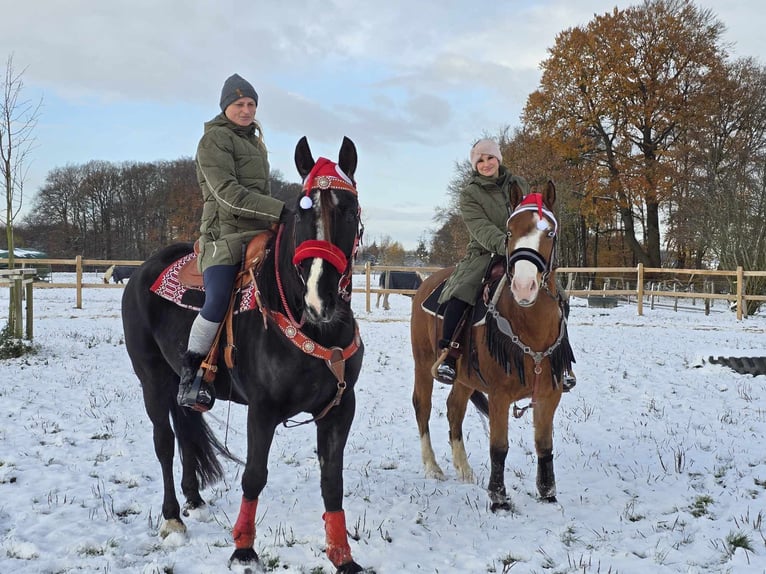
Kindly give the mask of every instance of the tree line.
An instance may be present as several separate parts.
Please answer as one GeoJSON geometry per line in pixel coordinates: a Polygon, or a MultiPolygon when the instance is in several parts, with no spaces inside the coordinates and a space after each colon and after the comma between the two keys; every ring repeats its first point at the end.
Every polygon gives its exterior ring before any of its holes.
{"type": "MultiPolygon", "coordinates": [[[[155,250],[177,241],[194,241],[198,237],[202,206],[202,197],[197,179],[195,163],[190,157],[173,161],[112,163],[97,161],[57,168],[49,172],[43,185],[35,197],[31,212],[17,228],[16,235],[52,256],[65,258],[81,255],[87,258],[120,259],[145,259],[155,250]]],[[[301,184],[285,182],[278,170],[271,173],[272,193],[279,198],[300,192],[301,184]]]]}
{"type": "MultiPolygon", "coordinates": [[[[559,216],[561,220],[560,261],[565,266],[631,266],[641,263],[649,267],[766,269],[766,68],[751,58],[731,59],[722,38],[725,27],[710,10],[703,10],[688,0],[653,0],[596,16],[587,24],[561,31],[541,66],[542,74],[538,88],[528,97],[518,129],[503,128],[498,136],[506,165],[536,185],[552,179],[557,183],[559,216]]],[[[462,251],[467,237],[459,219],[458,196],[471,169],[466,163],[459,165],[449,191],[452,202],[436,215],[441,225],[434,238],[432,257],[444,265],[462,251]]],[[[748,293],[766,294],[766,280],[748,282],[748,293]]]]}
{"type": "MultiPolygon", "coordinates": [[[[732,59],[722,38],[725,27],[710,10],[701,9],[689,0],[646,0],[635,6],[598,15],[586,24],[560,31],[542,64],[540,85],[527,99],[518,128],[505,127],[490,135],[499,139],[505,165],[537,186],[553,178],[558,188],[557,212],[560,220],[559,263],[566,266],[631,266],[641,263],[649,267],[766,269],[766,69],[752,58],[732,59]]],[[[168,162],[110,164],[99,162],[53,169],[35,198],[33,208],[17,230],[23,242],[57,256],[142,259],[159,247],[175,240],[196,239],[202,199],[191,157],[168,162]]],[[[464,254],[468,236],[459,213],[459,195],[471,173],[469,162],[457,162],[448,190],[449,204],[435,207],[436,231],[409,254],[391,237],[363,246],[363,255],[382,263],[399,264],[408,256],[428,265],[452,265],[464,254]]],[[[284,181],[278,172],[272,174],[272,192],[278,194],[301,187],[284,181]]],[[[766,285],[753,281],[749,292],[765,291],[766,285]]]]}

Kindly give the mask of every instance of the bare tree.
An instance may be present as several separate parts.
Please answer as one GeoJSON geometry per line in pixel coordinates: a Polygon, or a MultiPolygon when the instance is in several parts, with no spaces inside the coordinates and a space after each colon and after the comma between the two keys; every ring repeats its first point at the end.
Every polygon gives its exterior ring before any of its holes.
{"type": "Polygon", "coordinates": [[[13,64],[13,55],[10,55],[6,62],[4,79],[2,85],[2,99],[0,99],[0,173],[5,201],[4,214],[0,214],[0,221],[5,225],[8,250],[9,268],[14,268],[14,256],[13,223],[21,210],[23,203],[23,188],[28,168],[28,160],[35,141],[33,134],[39,116],[42,100],[36,103],[21,99],[24,84],[22,79],[24,70],[16,74],[13,64]]]}
{"type": "MultiPolygon", "coordinates": [[[[27,160],[33,147],[34,140],[33,135],[42,101],[35,104],[21,98],[23,86],[23,72],[16,73],[13,66],[13,56],[9,55],[5,68],[5,73],[2,83],[2,99],[0,99],[0,172],[5,200],[4,217],[0,216],[0,221],[5,225],[8,254],[8,269],[14,268],[14,242],[13,223],[22,208],[23,188],[27,167],[27,160]]],[[[17,298],[22,294],[11,289],[9,300],[9,326],[13,332],[16,328],[14,314],[17,298]]]]}

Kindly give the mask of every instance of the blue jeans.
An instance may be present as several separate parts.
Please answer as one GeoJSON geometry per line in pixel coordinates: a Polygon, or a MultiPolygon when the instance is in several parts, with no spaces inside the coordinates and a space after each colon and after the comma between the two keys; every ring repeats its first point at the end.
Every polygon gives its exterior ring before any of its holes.
{"type": "Polygon", "coordinates": [[[205,298],[203,306],[200,312],[201,316],[205,319],[212,322],[221,322],[224,318],[229,304],[230,298],[233,288],[234,281],[241,265],[237,264],[235,265],[217,265],[209,267],[203,272],[203,277],[205,292],[205,298]]]}

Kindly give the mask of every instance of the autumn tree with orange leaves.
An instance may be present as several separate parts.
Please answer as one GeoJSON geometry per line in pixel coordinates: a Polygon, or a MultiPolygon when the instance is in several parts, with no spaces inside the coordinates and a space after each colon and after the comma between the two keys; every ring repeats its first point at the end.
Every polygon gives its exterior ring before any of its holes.
{"type": "Polygon", "coordinates": [[[680,168],[676,160],[677,146],[687,129],[704,120],[717,70],[722,66],[724,54],[719,44],[724,27],[709,10],[702,10],[686,0],[652,0],[624,10],[616,10],[596,17],[584,27],[571,28],[559,34],[549,56],[541,65],[543,72],[539,88],[529,97],[523,116],[526,128],[548,141],[558,155],[577,168],[581,178],[581,215],[591,221],[608,221],[615,213],[619,214],[625,241],[638,262],[653,267],[661,267],[661,213],[676,194],[675,184],[680,168]]]}

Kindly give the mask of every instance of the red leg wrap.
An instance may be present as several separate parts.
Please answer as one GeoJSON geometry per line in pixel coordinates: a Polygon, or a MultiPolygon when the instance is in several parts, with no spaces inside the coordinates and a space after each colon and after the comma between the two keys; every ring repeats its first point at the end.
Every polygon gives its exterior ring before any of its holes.
{"type": "Polygon", "coordinates": [[[248,500],[243,497],[242,499],[238,518],[234,526],[232,533],[236,549],[244,549],[253,548],[255,537],[255,517],[258,499],[248,500]]]}
{"type": "Polygon", "coordinates": [[[334,566],[338,567],[351,561],[352,559],[351,550],[348,542],[344,510],[332,512],[325,512],[322,516],[325,522],[326,538],[326,554],[334,566]]]}

